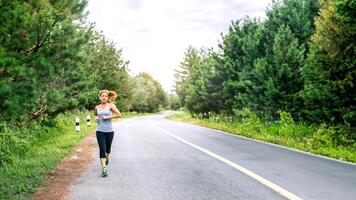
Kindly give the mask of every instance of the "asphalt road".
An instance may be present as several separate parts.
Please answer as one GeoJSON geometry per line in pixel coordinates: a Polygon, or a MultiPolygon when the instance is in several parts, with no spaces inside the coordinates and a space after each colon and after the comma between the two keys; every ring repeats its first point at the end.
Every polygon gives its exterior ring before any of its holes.
{"type": "Polygon", "coordinates": [[[100,174],[100,167],[97,148],[93,154],[95,161],[84,171],[75,184],[70,187],[69,199],[124,199],[148,199],[152,200],[169,199],[193,200],[204,199],[312,199],[356,199],[356,165],[343,163],[310,155],[263,143],[258,142],[197,126],[165,119],[163,115],[152,116],[129,119],[114,123],[115,133],[110,162],[108,169],[108,177],[102,178],[100,174]]]}

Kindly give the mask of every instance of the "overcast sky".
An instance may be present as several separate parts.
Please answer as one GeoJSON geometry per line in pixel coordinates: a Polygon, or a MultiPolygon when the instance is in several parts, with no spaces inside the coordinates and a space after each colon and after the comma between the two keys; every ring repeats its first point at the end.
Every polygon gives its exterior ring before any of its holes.
{"type": "Polygon", "coordinates": [[[143,71],[147,72],[160,82],[165,90],[170,93],[174,83],[174,69],[178,68],[181,61],[188,46],[191,45],[197,48],[206,47],[216,49],[219,40],[221,40],[220,33],[226,33],[231,20],[236,20],[245,16],[265,18],[265,9],[271,4],[272,0],[160,0],[90,0],[87,9],[89,12],[88,20],[96,23],[96,28],[102,31],[106,37],[116,43],[117,48],[122,49],[124,59],[130,61],[129,67],[131,76],[143,71]]]}

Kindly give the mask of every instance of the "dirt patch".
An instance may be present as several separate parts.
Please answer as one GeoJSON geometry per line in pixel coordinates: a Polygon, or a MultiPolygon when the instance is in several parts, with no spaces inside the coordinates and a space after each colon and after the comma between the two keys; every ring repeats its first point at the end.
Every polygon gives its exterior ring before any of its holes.
{"type": "Polygon", "coordinates": [[[92,152],[97,146],[96,138],[94,132],[85,137],[78,145],[73,148],[71,154],[60,162],[55,171],[49,174],[46,178],[48,183],[46,187],[39,188],[37,192],[33,194],[32,199],[35,200],[52,200],[64,199],[69,193],[69,187],[76,179],[87,167],[93,160],[92,152]]]}

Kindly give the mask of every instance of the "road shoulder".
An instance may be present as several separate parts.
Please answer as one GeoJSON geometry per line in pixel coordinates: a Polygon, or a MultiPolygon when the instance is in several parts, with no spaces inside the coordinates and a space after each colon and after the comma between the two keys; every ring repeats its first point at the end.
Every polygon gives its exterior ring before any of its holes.
{"type": "Polygon", "coordinates": [[[94,132],[89,134],[77,145],[72,149],[71,154],[63,159],[59,164],[55,170],[46,177],[46,186],[39,188],[36,193],[33,194],[32,199],[35,200],[52,200],[64,199],[70,192],[69,187],[80,175],[88,166],[93,160],[93,155],[92,157],[93,150],[97,147],[96,140],[94,132]]]}

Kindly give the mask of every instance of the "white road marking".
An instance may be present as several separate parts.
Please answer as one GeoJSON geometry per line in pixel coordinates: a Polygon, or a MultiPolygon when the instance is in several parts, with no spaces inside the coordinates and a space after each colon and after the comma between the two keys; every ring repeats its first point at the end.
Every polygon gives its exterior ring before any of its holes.
{"type": "Polygon", "coordinates": [[[208,150],[198,146],[179,137],[161,128],[156,125],[152,124],[154,126],[161,131],[167,135],[172,137],[196,149],[213,157],[236,169],[249,176],[266,186],[270,188],[288,199],[293,200],[302,200],[302,198],[294,194],[279,186],[264,178],[245,168],[233,162],[214,153],[208,150]]]}

